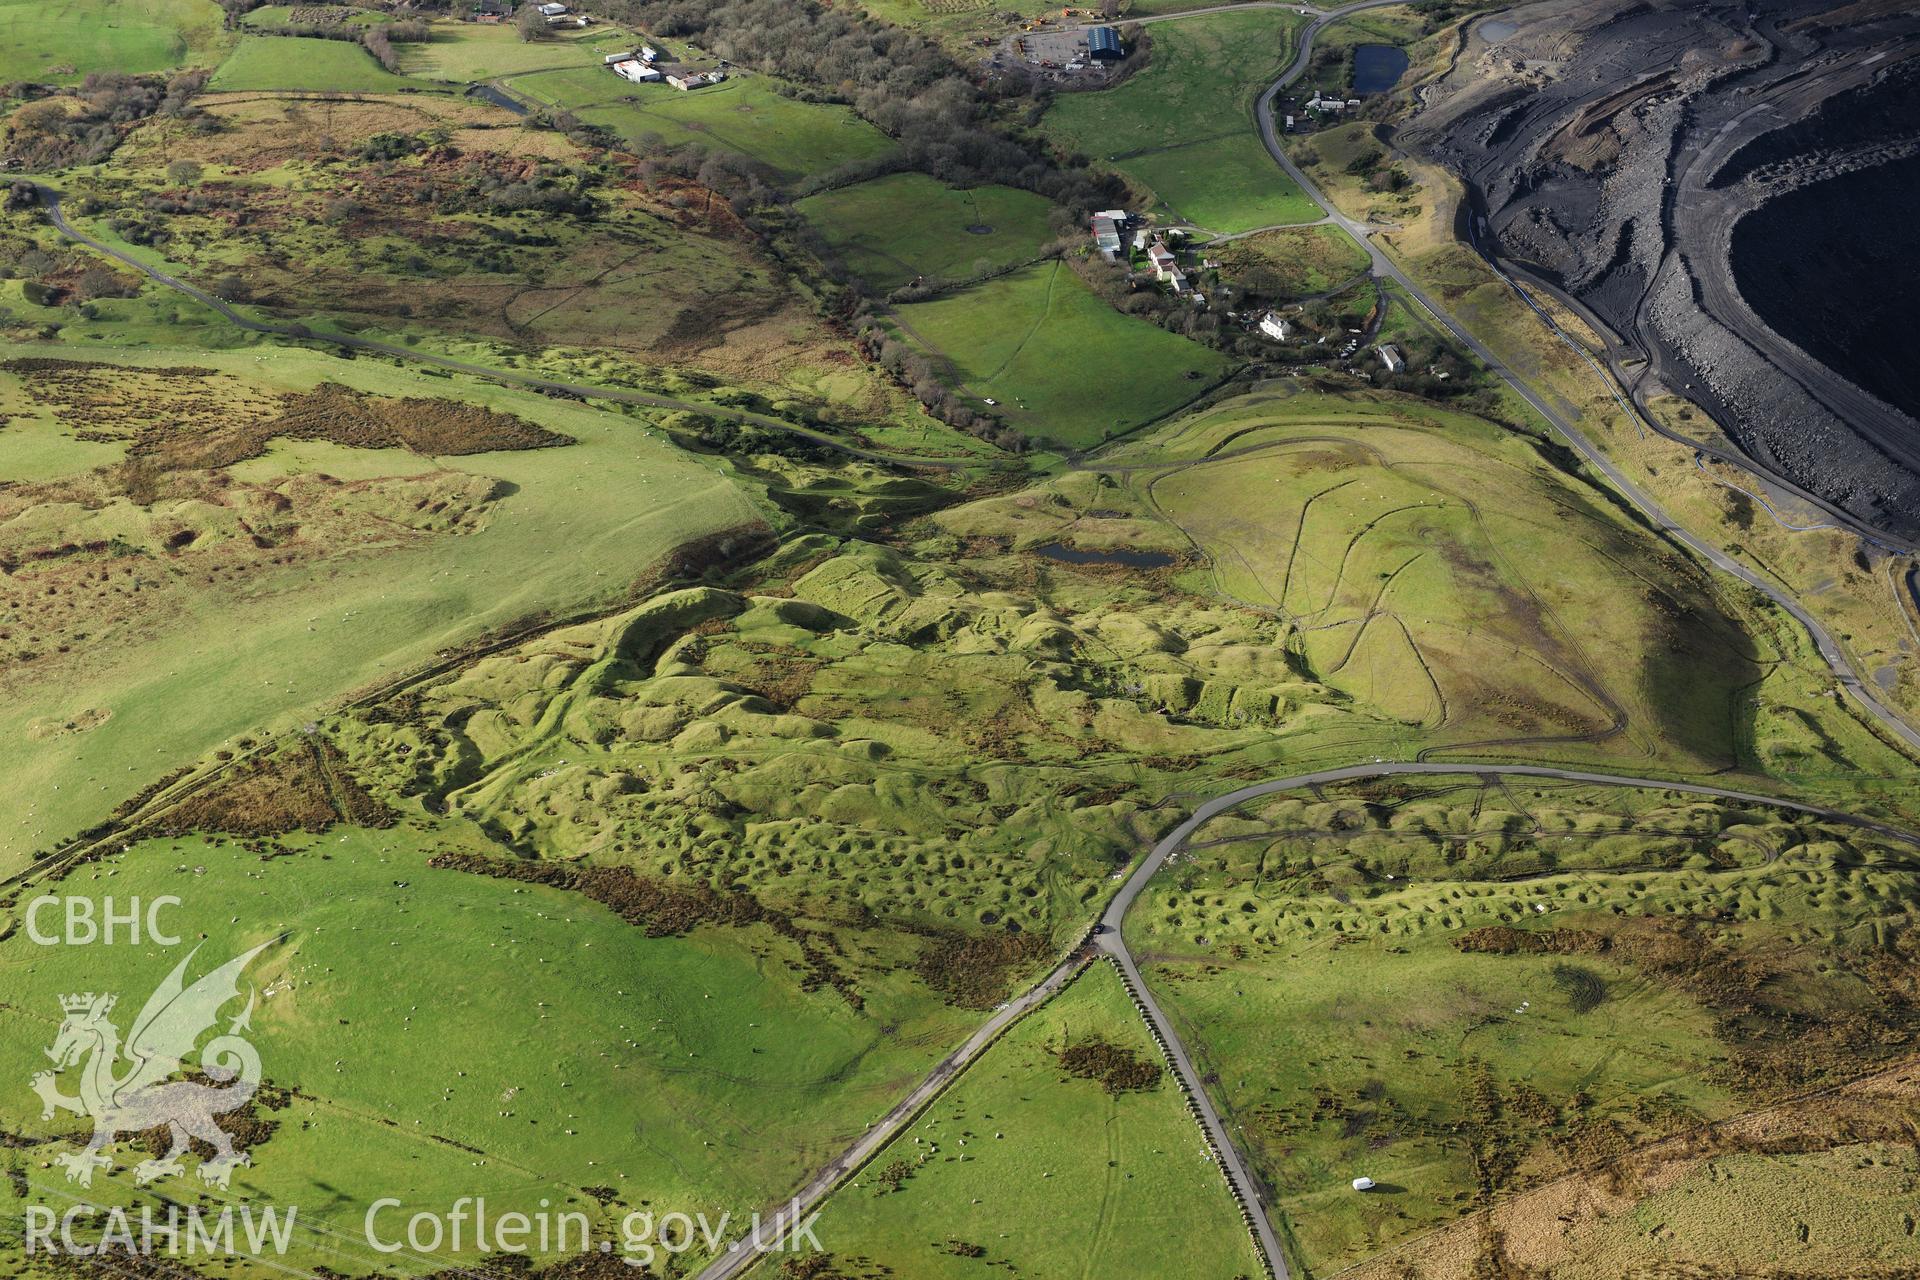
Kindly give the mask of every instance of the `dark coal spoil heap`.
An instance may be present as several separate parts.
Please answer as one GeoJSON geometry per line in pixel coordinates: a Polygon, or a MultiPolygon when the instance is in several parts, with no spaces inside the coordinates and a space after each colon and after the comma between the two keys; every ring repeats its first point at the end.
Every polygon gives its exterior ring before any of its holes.
{"type": "Polygon", "coordinates": [[[1920,361],[1905,351],[1901,307],[1920,267],[1920,237],[1912,229],[1920,169],[1920,8],[1900,0],[1758,0],[1754,5],[1673,0],[1538,0],[1474,24],[1452,69],[1428,86],[1398,142],[1447,164],[1468,182],[1473,204],[1466,222],[1476,244],[1523,277],[1569,296],[1611,331],[1625,356],[1647,358],[1646,393],[1664,384],[1702,403],[1757,464],[1858,521],[1910,538],[1920,537],[1920,361]]]}

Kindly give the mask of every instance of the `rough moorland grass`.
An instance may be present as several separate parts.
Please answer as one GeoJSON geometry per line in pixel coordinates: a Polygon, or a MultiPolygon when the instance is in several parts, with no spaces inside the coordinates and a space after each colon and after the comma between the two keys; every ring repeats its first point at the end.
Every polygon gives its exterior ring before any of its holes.
{"type": "Polygon", "coordinates": [[[1863,1055],[1841,1041],[1804,1040],[1793,1007],[1875,1018],[1867,989],[1888,936],[1868,924],[1909,912],[1914,891],[1897,858],[1845,832],[1653,793],[1562,788],[1519,780],[1493,787],[1429,779],[1328,795],[1297,795],[1225,820],[1202,834],[1214,842],[1149,891],[1129,927],[1135,946],[1167,957],[1148,973],[1205,1063],[1287,1221],[1297,1259],[1315,1274],[1333,1273],[1481,1204],[1573,1168],[1596,1168],[1640,1142],[1723,1118],[1769,1096],[1767,1061],[1844,1078],[1899,1050],[1897,1037],[1863,1055]],[[1456,945],[1484,930],[1516,938],[1616,938],[1607,948],[1481,950],[1456,945]],[[1355,1196],[1347,1184],[1361,1174],[1382,1184],[1374,1194],[1355,1196]],[[1666,959],[1690,945],[1702,947],[1699,963],[1666,959]],[[1352,830],[1316,834],[1343,811],[1352,830]],[[1359,834],[1383,811],[1390,829],[1359,834]]]}
{"type": "MultiPolygon", "coordinates": [[[[15,869],[33,849],[103,818],[126,794],[247,730],[280,726],[357,686],[432,658],[435,651],[543,609],[561,612],[614,597],[681,541],[757,518],[733,486],[625,418],[482,385],[466,385],[313,354],[279,351],[264,386],[301,387],[328,379],[388,394],[455,395],[522,414],[579,440],[565,448],[459,458],[458,470],[506,484],[484,526],[466,534],[395,538],[392,546],[342,559],[253,568],[244,589],[222,569],[214,581],[173,590],[168,611],[122,632],[97,635],[67,654],[47,653],[12,674],[0,735],[0,768],[39,796],[31,813],[0,831],[0,865],[15,869]],[[29,736],[28,725],[65,723],[80,713],[103,710],[112,716],[87,732],[29,736]]],[[[151,363],[208,365],[253,379],[262,367],[252,355],[156,352],[151,363]]],[[[43,457],[42,430],[0,434],[0,452],[19,447],[43,457]]],[[[33,415],[14,377],[8,377],[10,412],[33,415]]],[[[331,461],[288,455],[289,469],[327,469],[331,461]]]]}
{"type": "Polygon", "coordinates": [[[885,290],[924,277],[934,280],[963,280],[1032,260],[1049,235],[1048,203],[1039,195],[999,185],[956,190],[922,174],[897,174],[799,200],[796,206],[869,284],[885,290]]]}
{"type": "Polygon", "coordinates": [[[1173,1275],[1220,1280],[1261,1274],[1251,1240],[1170,1074],[1147,1090],[1110,1094],[1098,1080],[1070,1076],[1060,1065],[1059,1050],[1099,1038],[1158,1066],[1160,1057],[1110,964],[1097,963],[1041,1011],[1019,1024],[932,1107],[827,1203],[816,1232],[824,1251],[838,1260],[866,1259],[898,1275],[937,1280],[966,1280],[991,1265],[1019,1275],[1173,1275]]]}
{"type": "Polygon", "coordinates": [[[1369,258],[1347,233],[1332,225],[1264,232],[1246,238],[1208,247],[1207,252],[1222,262],[1222,274],[1235,283],[1264,296],[1293,297],[1318,294],[1338,287],[1367,269],[1369,258]]]}
{"type": "Polygon", "coordinates": [[[402,66],[407,75],[424,79],[465,83],[556,68],[599,67],[604,56],[632,48],[636,42],[634,35],[617,27],[595,26],[583,31],[558,32],[551,40],[524,42],[513,25],[489,25],[455,21],[433,23],[430,41],[402,46],[402,66]]]}
{"type": "Polygon", "coordinates": [[[246,35],[214,74],[209,86],[216,91],[261,90],[363,92],[389,92],[409,85],[407,80],[384,70],[364,49],[351,42],[302,37],[246,35]]]}
{"type": "Polygon", "coordinates": [[[1292,12],[1262,11],[1211,16],[1153,26],[1151,64],[1111,91],[1059,95],[1042,126],[1064,144],[1112,165],[1152,190],[1165,203],[1169,215],[1221,233],[1316,219],[1320,211],[1277,167],[1260,142],[1250,114],[1255,97],[1273,80],[1289,55],[1300,19],[1292,12]]]}
{"type": "Polygon", "coordinates": [[[1229,363],[1220,353],[1121,313],[1096,298],[1066,264],[1050,261],[929,302],[901,306],[897,312],[910,331],[953,362],[968,393],[1000,400],[999,412],[1028,435],[1052,445],[1081,449],[1172,412],[1222,377],[1229,363]]]}
{"type": "MultiPolygon", "coordinates": [[[[476,1194],[503,1210],[553,1206],[585,1212],[606,1230],[635,1208],[741,1217],[789,1190],[881,1111],[977,1017],[948,1007],[909,976],[886,970],[893,936],[849,931],[848,942],[883,955],[862,978],[860,1012],[833,989],[801,990],[794,944],[765,925],[699,927],[681,937],[652,937],[591,900],[567,891],[429,867],[428,857],[450,848],[489,849],[483,836],[456,824],[371,831],[349,827],[275,842],[271,859],[234,841],[193,837],[152,841],[65,880],[58,891],[85,896],[177,894],[180,933],[200,943],[192,974],[283,934],[246,976],[257,997],[251,1031],[270,1083],[298,1095],[287,1110],[264,1113],[279,1126],[225,1193],[200,1186],[192,1167],[146,1194],[297,1205],[302,1228],[287,1263],[366,1275],[378,1261],[361,1236],[368,1205],[383,1195],[439,1206],[476,1194]]],[[[39,948],[21,930],[0,943],[10,996],[0,1015],[0,1064],[24,1083],[58,1026],[60,994],[89,989],[119,992],[121,1031],[188,948],[39,948]]],[[[75,1130],[71,1122],[42,1123],[37,1099],[22,1086],[0,1102],[0,1127],[38,1140],[75,1130]]],[[[38,1166],[68,1145],[62,1140],[34,1151],[29,1172],[35,1199],[60,1203],[61,1171],[38,1166]]],[[[396,1255],[422,1273],[480,1261],[469,1236],[465,1252],[396,1255]]],[[[125,1172],[94,1187],[118,1198],[130,1193],[125,1172]]],[[[115,1153],[124,1167],[142,1154],[126,1142],[115,1153]]]]}
{"type": "MultiPolygon", "coordinates": [[[[147,245],[125,251],[217,292],[240,280],[253,300],[273,303],[281,319],[457,344],[487,338],[516,349],[478,352],[478,361],[526,365],[529,343],[581,355],[608,348],[651,368],[698,366],[737,385],[833,401],[853,419],[914,418],[904,393],[889,390],[852,356],[851,344],[813,314],[787,278],[742,235],[731,207],[690,192],[685,212],[659,196],[618,184],[599,187],[591,216],[524,211],[479,218],[413,198],[424,175],[419,159],[359,172],[351,183],[314,185],[309,166],[337,140],[446,127],[466,163],[507,176],[533,158],[583,162],[586,156],[554,131],[521,129],[507,112],[452,94],[412,93],[342,101],[219,95],[212,108],[229,127],[210,135],[171,139],[164,123],[137,130],[108,190],[132,206],[143,200],[139,188],[176,156],[240,169],[254,221],[240,228],[191,212],[171,216],[167,259],[147,245]],[[334,194],[348,197],[359,212],[347,219],[324,217],[334,194]],[[522,228],[523,235],[499,236],[502,224],[522,228]]],[[[102,211],[87,228],[115,247],[114,213],[102,211]]],[[[662,376],[622,369],[616,380],[662,376]]]]}
{"type": "Polygon", "coordinates": [[[230,40],[222,30],[222,11],[209,0],[0,0],[0,80],[74,82],[95,70],[139,74],[211,62],[230,40]]]}
{"type": "Polygon", "coordinates": [[[506,85],[513,92],[540,104],[573,110],[585,120],[608,127],[629,140],[653,134],[672,144],[694,142],[743,154],[790,178],[819,173],[846,163],[883,154],[894,145],[880,131],[845,107],[805,102],[781,96],[767,77],[742,74],[715,86],[684,93],[662,83],[632,84],[597,66],[512,77],[506,85]]]}

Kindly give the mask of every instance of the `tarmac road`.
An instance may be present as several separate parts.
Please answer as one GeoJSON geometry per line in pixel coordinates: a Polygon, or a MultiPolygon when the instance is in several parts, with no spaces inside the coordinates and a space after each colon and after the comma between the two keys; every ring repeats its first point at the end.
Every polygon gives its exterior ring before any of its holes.
{"type": "Polygon", "coordinates": [[[1188,1052],[1144,980],[1124,939],[1124,923],[1129,910],[1154,875],[1206,822],[1252,799],[1307,787],[1390,776],[1426,774],[1522,776],[1598,784],[1649,787],[1770,806],[1857,825],[1885,836],[1920,846],[1920,838],[1884,824],[1861,820],[1835,810],[1700,784],[1685,784],[1540,766],[1477,766],[1446,763],[1383,762],[1330,769],[1254,784],[1206,802],[1161,841],[1135,869],[1103,914],[1094,943],[1118,962],[1147,1011],[1187,1092],[1197,1104],[1227,1177],[1243,1205],[1252,1210],[1255,1232],[1279,1280],[1288,1280],[1289,1272],[1262,1195],[1206,1090],[1188,1052]]]}
{"type": "MultiPolygon", "coordinates": [[[[1094,943],[1114,958],[1137,992],[1218,1152],[1223,1173],[1252,1215],[1255,1235],[1278,1280],[1289,1280],[1289,1270],[1263,1196],[1204,1086],[1186,1048],[1143,979],[1124,938],[1124,918],[1148,882],[1201,824],[1248,799],[1312,785],[1394,775],[1479,773],[1658,788],[1777,807],[1857,824],[1885,835],[1920,844],[1909,834],[1832,810],[1732,790],[1539,766],[1473,766],[1453,763],[1383,762],[1328,770],[1255,784],[1209,801],[1158,844],[1129,877],[1102,917],[1094,943]]],[[[1436,304],[1372,241],[1372,229],[1341,213],[1288,157],[1280,143],[1272,109],[1275,98],[1307,69],[1317,32],[1340,18],[1402,0],[1362,0],[1318,15],[1303,32],[1293,64],[1258,98],[1255,121],[1266,149],[1285,172],[1369,253],[1374,274],[1392,279],[1471,352],[1510,385],[1663,532],[1778,603],[1807,629],[1840,684],[1901,740],[1920,751],[1920,734],[1866,690],[1822,626],[1793,600],[1735,560],[1678,526],[1572,425],[1436,304]]],[[[838,1180],[888,1142],[1010,1023],[1064,983],[1074,962],[1068,961],[988,1023],[850,1149],[810,1181],[797,1198],[803,1214],[826,1197],[838,1180]]],[[[701,1272],[697,1280],[727,1280],[743,1271],[764,1241],[757,1234],[701,1272]]]]}
{"type": "MultiPolygon", "coordinates": [[[[1833,810],[1727,789],[1540,766],[1474,766],[1456,763],[1386,762],[1345,767],[1256,784],[1208,801],[1156,846],[1129,877],[1102,917],[1094,943],[1117,962],[1139,996],[1188,1094],[1195,1102],[1234,1193],[1251,1212],[1256,1239],[1279,1280],[1290,1278],[1285,1256],[1259,1188],[1200,1079],[1189,1052],[1147,986],[1124,939],[1124,917],[1152,877],[1202,823],[1249,799],[1312,785],[1394,775],[1478,773],[1657,788],[1772,806],[1850,823],[1908,842],[1920,843],[1907,833],[1833,810]]],[[[1307,69],[1316,33],[1340,18],[1402,0],[1364,0],[1318,15],[1303,32],[1293,64],[1259,98],[1254,112],[1262,141],[1278,165],[1368,252],[1374,273],[1393,280],[1471,352],[1510,385],[1663,532],[1778,603],[1808,630],[1839,683],[1902,741],[1920,751],[1920,735],[1865,688],[1820,624],[1785,594],[1735,560],[1675,524],[1652,498],[1627,479],[1596,447],[1408,278],[1371,239],[1373,229],[1342,214],[1287,156],[1279,140],[1272,109],[1275,98],[1307,69]]],[[[810,1180],[795,1201],[803,1215],[821,1201],[843,1177],[897,1134],[1014,1020],[1063,985],[1075,964],[1070,960],[999,1013],[844,1154],[810,1180]]],[[[744,1271],[767,1241],[758,1232],[701,1272],[697,1280],[725,1280],[744,1271]]]]}
{"type": "MultiPolygon", "coordinates": [[[[1715,787],[1538,766],[1378,761],[1254,784],[1206,802],[1155,847],[1127,879],[1101,919],[1094,944],[1116,961],[1136,989],[1219,1154],[1223,1172],[1252,1216],[1256,1238],[1279,1280],[1290,1277],[1284,1254],[1256,1182],[1203,1085],[1189,1053],[1148,988],[1124,940],[1124,917],[1152,877],[1203,823],[1246,800],[1312,785],[1394,775],[1474,773],[1665,789],[1750,803],[1760,803],[1857,825],[1905,841],[1920,843],[1906,833],[1833,810],[1715,787]]],[[[1340,18],[1403,0],[1362,0],[1318,15],[1302,33],[1294,61],[1256,102],[1256,127],[1275,162],[1369,253],[1374,273],[1393,280],[1466,348],[1502,378],[1665,534],[1778,603],[1807,629],[1841,686],[1902,741],[1920,750],[1920,735],[1865,688],[1821,625],[1783,592],[1674,522],[1578,431],[1430,298],[1372,241],[1372,229],[1340,213],[1284,153],[1273,118],[1273,99],[1307,69],[1316,33],[1340,18]]],[[[818,1206],[838,1183],[898,1134],[1009,1026],[1062,988],[1082,963],[1077,953],[1000,1010],[848,1148],[778,1207],[789,1215],[757,1228],[702,1271],[697,1280],[726,1280],[743,1272],[783,1232],[818,1206]]],[[[772,418],[663,397],[524,377],[354,336],[323,335],[344,347],[428,363],[478,376],[575,395],[695,411],[806,436],[851,455],[896,463],[905,459],[860,450],[772,418]]],[[[212,308],[237,325],[252,331],[294,337],[291,329],[249,320],[215,297],[73,230],[59,210],[59,193],[39,187],[50,221],[60,233],[212,308]]],[[[959,466],[971,463],[912,460],[919,466],[959,466]]]]}
{"type": "MultiPolygon", "coordinates": [[[[1852,825],[1920,847],[1920,836],[1828,808],[1728,788],[1543,766],[1408,762],[1375,762],[1328,769],[1253,784],[1203,803],[1173,831],[1161,839],[1130,874],[1101,917],[1093,938],[1096,948],[1114,958],[1140,998],[1187,1093],[1196,1104],[1231,1187],[1252,1215],[1255,1235],[1279,1280],[1289,1280],[1289,1271],[1259,1187],[1204,1087],[1193,1060],[1143,978],[1123,936],[1126,915],[1151,879],[1203,824],[1251,799],[1321,785],[1392,776],[1431,775],[1525,776],[1580,783],[1651,788],[1772,807],[1852,825]]],[[[1056,994],[1082,966],[1083,951],[1076,952],[993,1016],[833,1162],[820,1169],[792,1198],[762,1213],[764,1226],[738,1241],[699,1274],[696,1280],[727,1280],[740,1274],[822,1203],[837,1185],[900,1133],[1012,1024],[1056,994]]],[[[830,1234],[821,1244],[830,1250],[830,1234]]]]}
{"type": "Polygon", "coordinates": [[[1275,98],[1305,70],[1312,53],[1312,38],[1327,24],[1354,13],[1391,4],[1396,0],[1364,0],[1317,17],[1305,31],[1293,65],[1259,98],[1254,112],[1262,140],[1275,162],[1317,203],[1328,210],[1330,220],[1354,237],[1368,251],[1375,273],[1393,280],[1465,348],[1507,383],[1664,534],[1769,598],[1802,624],[1842,688],[1897,738],[1911,748],[1920,751],[1920,730],[1909,724],[1876,696],[1854,671],[1826,629],[1785,592],[1737,560],[1674,522],[1651,496],[1634,484],[1599,448],[1413,282],[1372,240],[1373,228],[1341,213],[1290,159],[1281,144],[1272,109],[1275,98]]]}

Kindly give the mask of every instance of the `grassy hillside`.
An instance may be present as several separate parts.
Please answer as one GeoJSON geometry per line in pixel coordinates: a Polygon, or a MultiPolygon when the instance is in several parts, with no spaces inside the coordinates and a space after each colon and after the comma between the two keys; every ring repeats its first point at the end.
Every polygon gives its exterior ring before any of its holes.
{"type": "Polygon", "coordinates": [[[907,331],[955,363],[966,392],[1000,401],[999,412],[1033,439],[1080,450],[1174,411],[1217,381],[1229,367],[1226,358],[1216,351],[1113,310],[1093,295],[1066,264],[1049,261],[931,301],[900,306],[896,311],[907,331]]]}
{"type": "MultiPolygon", "coordinates": [[[[1797,1254],[1780,1215],[1831,1225],[1854,1192],[1807,1171],[1804,1161],[1899,1127],[1911,1099],[1872,1106],[1801,1104],[1745,1133],[1730,1117],[1911,1055],[1917,1030],[1878,928],[1909,928],[1915,899],[1902,855],[1842,829],[1660,793],[1460,777],[1397,782],[1270,799],[1208,825],[1180,872],[1157,885],[1130,925],[1137,946],[1163,958],[1147,974],[1203,1060],[1285,1217],[1297,1262],[1319,1274],[1379,1258],[1369,1275],[1396,1276],[1411,1258],[1387,1251],[1411,1239],[1422,1275],[1485,1276],[1490,1257],[1537,1266],[1587,1257],[1589,1238],[1609,1238],[1614,1267],[1690,1255],[1761,1272],[1797,1254]],[[1762,1228],[1741,1239],[1725,1228],[1730,1199],[1694,1200],[1741,1164],[1761,1185],[1793,1185],[1792,1203],[1747,1202],[1762,1228]],[[1681,1135],[1676,1151],[1643,1167],[1625,1153],[1681,1135]],[[1705,1164],[1690,1196],[1670,1192],[1674,1176],[1705,1164]],[[1364,1174],[1380,1186],[1359,1196],[1347,1184],[1364,1174]],[[1643,1223],[1637,1240],[1607,1220],[1643,1223]],[[1467,1214],[1459,1229],[1422,1237],[1467,1214]]],[[[1880,1202],[1871,1238],[1825,1244],[1911,1265],[1918,1255],[1880,1202]]]]}
{"type": "Polygon", "coordinates": [[[921,174],[898,174],[847,187],[838,188],[797,202],[795,207],[810,220],[856,272],[877,289],[885,290],[923,279],[930,282],[967,280],[1031,260],[1050,237],[1047,201],[1032,193],[999,186],[955,190],[921,174]]]}
{"type": "Polygon", "coordinates": [[[595,26],[585,30],[557,30],[551,39],[533,42],[523,41],[514,25],[443,22],[432,24],[430,41],[401,46],[402,66],[407,75],[423,79],[467,83],[549,69],[575,67],[600,67],[604,56],[633,48],[637,38],[619,27],[595,26]]]}
{"type": "Polygon", "coordinates": [[[781,95],[765,76],[737,75],[718,85],[684,93],[662,83],[632,84],[597,66],[512,76],[505,84],[511,92],[540,104],[563,108],[632,140],[652,133],[671,143],[693,142],[742,154],[789,178],[824,172],[842,164],[883,154],[893,145],[884,134],[843,106],[805,102],[781,95]]]}
{"type": "Polygon", "coordinates": [[[1090,1271],[1224,1280],[1261,1274],[1251,1240],[1169,1073],[1111,964],[1095,963],[1051,1002],[1019,1024],[910,1128],[881,1152],[827,1203],[815,1232],[832,1261],[934,1280],[965,1280],[991,1265],[1022,1275],[1078,1275],[1090,1271]],[[1150,1086],[1109,1089],[1102,1077],[1075,1073],[1068,1061],[1084,1070],[1137,1066],[1150,1086]]]}
{"type": "Polygon", "coordinates": [[[409,83],[402,77],[386,71],[366,50],[351,42],[303,37],[244,35],[216,72],[209,87],[218,91],[261,90],[363,92],[391,92],[409,83]]]}
{"type": "Polygon", "coordinates": [[[222,11],[209,0],[0,0],[0,80],[75,83],[91,72],[145,73],[162,72],[185,66],[206,66],[217,60],[232,39],[222,31],[222,11]]]}
{"type": "MultiPolygon", "coordinates": [[[[239,841],[218,836],[154,840],[67,882],[64,890],[152,896],[180,895],[174,918],[200,945],[189,978],[275,938],[245,977],[258,994],[251,1033],[272,1091],[251,1142],[252,1161],[225,1190],[202,1186],[190,1156],[183,1172],[136,1193],[124,1168],[146,1154],[123,1145],[119,1175],[95,1177],[92,1195],[109,1203],[179,1201],[297,1205],[300,1227],[287,1257],[238,1258],[233,1274],[270,1275],[325,1266],[342,1275],[380,1274],[395,1262],[416,1273],[479,1263],[474,1241],[378,1256],[365,1243],[366,1208],[383,1195],[420,1207],[483,1194],[498,1212],[554,1207],[589,1214],[596,1237],[626,1244],[621,1222],[633,1210],[745,1216],[799,1181],[891,1102],[903,1079],[920,1075],[975,1016],[948,1008],[912,979],[862,956],[858,1008],[835,989],[811,987],[799,945],[775,924],[652,927],[572,892],[429,866],[431,857],[492,846],[470,827],[408,823],[381,831],[350,827],[239,841]]],[[[0,943],[11,998],[0,1014],[0,1066],[26,1080],[59,1026],[61,994],[108,985],[121,993],[121,1030],[185,951],[130,950],[104,971],[96,948],[39,948],[17,931],[0,943]]],[[[67,1147],[24,1087],[0,1102],[0,1118],[26,1168],[0,1195],[0,1212],[77,1192],[47,1160],[67,1147]]],[[[896,959],[896,939],[847,930],[845,942],[896,959]]],[[[380,1236],[404,1242],[408,1210],[377,1219],[380,1236]]]]}
{"type": "Polygon", "coordinates": [[[1272,231],[1209,247],[1207,253],[1222,262],[1221,274],[1236,284],[1267,297],[1298,297],[1321,294],[1348,282],[1367,270],[1370,261],[1362,248],[1344,231],[1331,225],[1272,231]]]}
{"type": "MultiPolygon", "coordinates": [[[[25,450],[41,481],[7,493],[9,557],[67,543],[88,548],[10,577],[0,766],[41,795],[19,821],[0,828],[0,866],[17,870],[31,851],[101,819],[133,790],[250,730],[287,726],[362,684],[430,660],[436,653],[533,613],[567,611],[615,599],[678,543],[758,517],[727,481],[624,418],[493,387],[413,376],[367,362],[281,351],[269,365],[248,354],[150,352],[86,371],[0,373],[0,394],[21,429],[0,433],[0,458],[25,450]],[[201,475],[124,458],[155,444],[140,405],[165,406],[162,447],[219,460],[245,451],[224,434],[238,421],[271,421],[278,397],[328,382],[390,397],[452,397],[550,427],[574,444],[440,459],[401,449],[318,440],[270,441],[265,452],[201,475]],[[110,418],[78,407],[99,395],[128,407],[110,418]],[[48,451],[70,440],[85,446],[63,453],[64,468],[49,464],[48,451]]],[[[12,348],[7,357],[39,357],[45,350],[12,348]]]]}
{"type": "Polygon", "coordinates": [[[1157,195],[1167,216],[1222,233],[1317,219],[1321,212],[1275,165],[1254,131],[1251,113],[1255,98],[1275,78],[1293,50],[1293,36],[1302,20],[1294,12],[1269,10],[1208,16],[1152,26],[1150,64],[1111,90],[1060,95],[1042,122],[1044,130],[1063,144],[1113,166],[1157,195]]]}

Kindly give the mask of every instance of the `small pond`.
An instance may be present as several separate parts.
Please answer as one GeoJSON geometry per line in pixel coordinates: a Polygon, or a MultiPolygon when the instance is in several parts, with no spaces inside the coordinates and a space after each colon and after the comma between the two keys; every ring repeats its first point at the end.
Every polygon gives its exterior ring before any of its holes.
{"type": "Polygon", "coordinates": [[[467,91],[468,95],[493,103],[517,115],[527,115],[528,105],[489,84],[479,83],[471,86],[467,91]]]}
{"type": "Polygon", "coordinates": [[[1359,96],[1382,93],[1390,89],[1406,71],[1409,65],[1409,57],[1404,50],[1396,46],[1380,44],[1361,44],[1354,48],[1354,93],[1359,96]]]}

